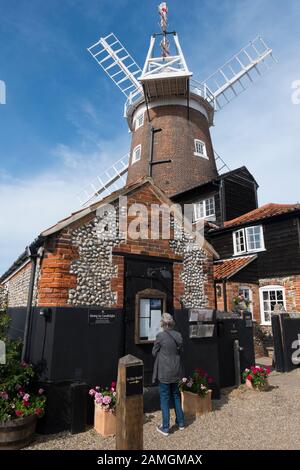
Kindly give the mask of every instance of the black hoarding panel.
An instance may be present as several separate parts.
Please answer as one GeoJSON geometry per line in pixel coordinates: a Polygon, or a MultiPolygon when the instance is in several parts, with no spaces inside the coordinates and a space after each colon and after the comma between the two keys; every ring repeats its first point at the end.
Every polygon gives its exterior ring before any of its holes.
{"type": "Polygon", "coordinates": [[[7,313],[11,319],[9,329],[9,336],[13,339],[19,339],[19,338],[23,339],[26,315],[26,307],[17,307],[15,308],[9,308],[7,309],[7,313]]]}
{"type": "Polygon", "coordinates": [[[190,375],[195,368],[201,368],[207,372],[213,379],[213,383],[211,384],[213,392],[213,398],[220,398],[220,392],[219,366],[218,355],[218,349],[217,338],[215,334],[213,336],[204,338],[190,338],[190,334],[189,309],[182,309],[180,310],[175,310],[174,315],[176,327],[181,333],[183,337],[183,359],[186,375],[190,375]]]}
{"type": "Polygon", "coordinates": [[[300,316],[294,318],[289,315],[282,314],[282,329],[283,341],[284,363],[284,371],[287,372],[299,367],[300,365],[300,316]]]}
{"type": "Polygon", "coordinates": [[[275,368],[277,372],[284,372],[284,358],[282,340],[281,328],[279,315],[272,315],[272,331],[274,346],[275,368]]]}

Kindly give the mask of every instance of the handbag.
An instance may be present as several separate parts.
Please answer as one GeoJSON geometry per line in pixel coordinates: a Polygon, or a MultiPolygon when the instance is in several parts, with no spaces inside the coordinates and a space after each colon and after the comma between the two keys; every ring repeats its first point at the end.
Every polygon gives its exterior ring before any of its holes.
{"type": "Polygon", "coordinates": [[[174,337],[166,330],[165,329],[165,333],[167,333],[169,337],[170,336],[172,338],[176,345],[177,349],[177,353],[180,354],[181,352],[181,345],[179,345],[174,337]]]}

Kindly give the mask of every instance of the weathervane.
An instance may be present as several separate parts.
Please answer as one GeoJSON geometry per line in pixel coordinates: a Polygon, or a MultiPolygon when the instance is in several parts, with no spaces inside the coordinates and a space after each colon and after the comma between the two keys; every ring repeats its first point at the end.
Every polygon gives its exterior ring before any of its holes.
{"type": "Polygon", "coordinates": [[[162,2],[158,7],[159,14],[161,19],[160,20],[160,26],[162,31],[163,37],[162,41],[160,42],[160,46],[162,51],[162,55],[163,57],[167,57],[170,53],[169,52],[169,48],[170,44],[167,38],[167,18],[168,8],[166,2],[162,2]]]}

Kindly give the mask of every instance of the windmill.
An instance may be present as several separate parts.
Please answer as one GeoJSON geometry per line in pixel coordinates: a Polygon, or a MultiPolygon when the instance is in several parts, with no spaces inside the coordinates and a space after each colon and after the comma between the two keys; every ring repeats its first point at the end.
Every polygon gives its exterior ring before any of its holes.
{"type": "Polygon", "coordinates": [[[179,192],[218,176],[229,169],[224,161],[214,150],[212,146],[209,129],[214,124],[214,115],[245,90],[276,61],[270,48],[260,36],[251,41],[206,80],[200,81],[192,78],[193,74],[188,68],[176,31],[169,32],[167,28],[167,6],[165,1],[158,6],[161,31],[152,35],[143,70],[113,33],[101,38],[87,49],[92,57],[125,96],[124,116],[127,120],[132,136],[131,151],[115,163],[87,186],[78,196],[82,206],[101,195],[106,195],[121,185],[128,184],[146,175],[152,176],[157,184],[169,195],[179,192]]]}

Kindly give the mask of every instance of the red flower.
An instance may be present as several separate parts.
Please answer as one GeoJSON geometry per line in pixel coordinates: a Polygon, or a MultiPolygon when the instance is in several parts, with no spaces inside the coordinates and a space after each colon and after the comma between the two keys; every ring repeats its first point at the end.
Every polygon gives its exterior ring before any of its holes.
{"type": "Polygon", "coordinates": [[[112,381],[111,385],[112,386],[110,387],[115,389],[117,384],[117,382],[116,381],[112,381]]]}
{"type": "Polygon", "coordinates": [[[35,413],[37,416],[38,416],[43,413],[43,409],[41,408],[36,408],[35,413]]]}
{"type": "Polygon", "coordinates": [[[246,378],[248,379],[246,380],[252,381],[253,377],[249,374],[246,378]]]}
{"type": "Polygon", "coordinates": [[[15,413],[17,417],[23,416],[21,415],[23,414],[21,410],[16,410],[15,413]]]}
{"type": "Polygon", "coordinates": [[[30,406],[30,405],[29,401],[23,401],[23,405],[26,407],[30,406]]]}

